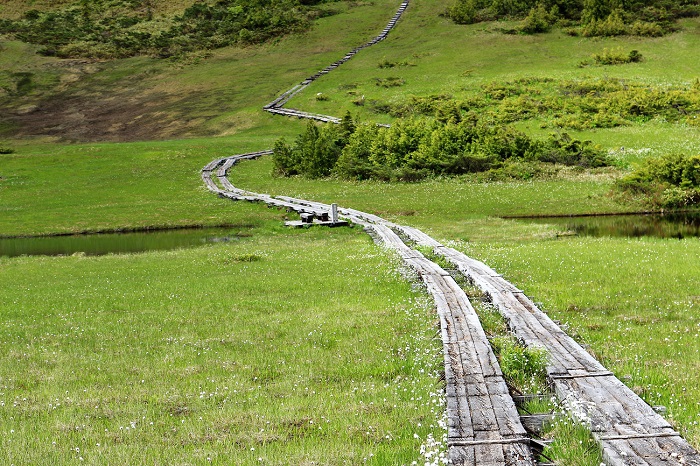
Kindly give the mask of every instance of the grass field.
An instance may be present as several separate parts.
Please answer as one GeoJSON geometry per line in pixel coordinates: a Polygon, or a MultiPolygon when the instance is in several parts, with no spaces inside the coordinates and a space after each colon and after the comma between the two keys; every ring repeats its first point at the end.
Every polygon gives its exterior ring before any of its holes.
{"type": "MultiPolygon", "coordinates": [[[[172,226],[228,224],[253,234],[238,243],[171,252],[121,256],[0,259],[1,360],[0,365],[0,419],[3,447],[16,463],[72,463],[81,457],[93,464],[133,462],[146,454],[153,464],[229,463],[304,464],[411,463],[430,432],[439,439],[441,407],[433,396],[440,386],[433,376],[440,359],[428,308],[396,273],[396,265],[357,230],[286,231],[277,227],[286,213],[220,199],[204,190],[198,171],[213,158],[270,148],[278,137],[294,138],[306,123],[266,115],[259,109],[278,94],[379,32],[398,5],[383,1],[338,6],[342,13],[320,20],[310,32],[261,46],[224,50],[174,63],[142,57],[106,63],[79,64],[32,56],[28,47],[1,39],[0,66],[11,73],[32,72],[36,86],[26,95],[10,98],[0,90],[0,105],[18,118],[0,120],[0,147],[11,146],[16,153],[0,156],[0,236],[11,236],[172,226]],[[64,125],[48,132],[46,121],[64,125]],[[100,112],[76,118],[93,107],[100,112]],[[143,140],[150,142],[88,142],[143,140]]],[[[642,210],[642,204],[622,203],[609,191],[621,168],[591,172],[565,169],[549,179],[524,182],[470,183],[457,179],[404,184],[273,178],[269,159],[237,165],[231,179],[241,188],[337,203],[413,225],[489,264],[534,298],[554,318],[565,321],[615,373],[652,404],[664,404],[674,425],[700,448],[700,356],[697,343],[700,240],[642,240],[569,238],[555,226],[524,224],[501,216],[624,212],[642,210]]],[[[488,82],[531,76],[571,79],[610,76],[656,84],[688,84],[700,75],[697,19],[684,22],[685,32],[658,39],[580,39],[561,34],[509,37],[493,30],[497,25],[457,26],[438,16],[444,4],[416,1],[386,41],[360,54],[293,100],[289,106],[338,116],[349,110],[363,121],[392,121],[352,102],[358,98],[392,103],[416,94],[466,95],[488,82]],[[577,63],[606,48],[638,49],[648,59],[642,64],[578,68],[577,63]],[[376,85],[374,77],[405,79],[405,85],[386,89],[376,85]],[[409,64],[380,70],[382,60],[409,64]]],[[[575,133],[614,151],[621,167],[671,151],[699,153],[698,127],[656,121],[575,133]]],[[[536,121],[518,124],[534,134],[544,132],[536,121]]],[[[10,74],[0,74],[0,87],[14,85],[10,74]]]]}
{"type": "Polygon", "coordinates": [[[430,435],[441,442],[443,430],[438,424],[444,408],[437,378],[441,347],[430,306],[397,271],[397,265],[358,229],[284,230],[269,220],[263,228],[252,228],[241,241],[201,248],[131,255],[0,258],[0,305],[3,317],[0,333],[0,430],[4,464],[68,464],[83,458],[87,464],[407,464],[420,458],[419,447],[430,435]]]}

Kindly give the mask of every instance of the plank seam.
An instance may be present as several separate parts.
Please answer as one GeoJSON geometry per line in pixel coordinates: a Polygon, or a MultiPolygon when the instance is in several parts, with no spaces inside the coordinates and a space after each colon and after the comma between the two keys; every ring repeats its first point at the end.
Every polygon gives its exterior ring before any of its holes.
{"type": "Polygon", "coordinates": [[[659,433],[639,434],[623,435],[613,436],[615,435],[607,436],[599,436],[599,441],[625,440],[640,439],[649,439],[665,437],[681,437],[680,433],[676,432],[668,432],[666,433],[659,433]]]}
{"type": "Polygon", "coordinates": [[[548,376],[554,380],[558,380],[575,379],[593,377],[601,377],[614,376],[614,373],[607,371],[600,372],[591,372],[584,374],[552,374],[548,376]]]}
{"type": "Polygon", "coordinates": [[[522,443],[530,443],[531,439],[526,437],[519,437],[521,438],[507,439],[497,439],[479,440],[457,439],[448,439],[448,443],[452,446],[468,446],[491,445],[507,444],[522,443]]]}

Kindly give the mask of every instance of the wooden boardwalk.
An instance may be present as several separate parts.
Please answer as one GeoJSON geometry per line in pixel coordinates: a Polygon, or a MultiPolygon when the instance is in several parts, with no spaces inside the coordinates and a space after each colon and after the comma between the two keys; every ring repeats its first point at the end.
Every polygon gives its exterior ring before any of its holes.
{"type": "MultiPolygon", "coordinates": [[[[549,354],[548,376],[565,408],[581,419],[587,419],[594,436],[601,447],[608,466],[651,466],[700,465],[700,455],[662,418],[538,309],[525,294],[487,266],[439,243],[415,228],[396,225],[377,216],[345,207],[338,212],[345,220],[361,225],[379,242],[394,250],[419,276],[434,300],[440,322],[444,356],[448,423],[448,454],[450,464],[476,466],[509,465],[526,466],[536,464],[528,447],[529,442],[494,355],[476,314],[465,293],[447,272],[403,241],[402,236],[417,246],[428,246],[451,263],[486,294],[508,322],[510,328],[525,345],[545,348],[549,354]]],[[[327,215],[331,207],[326,204],[287,197],[253,193],[235,187],[227,178],[228,171],[239,161],[271,154],[271,149],[214,160],[202,169],[202,178],[207,188],[221,197],[237,200],[258,202],[300,213],[319,216],[327,215]]],[[[266,111],[287,116],[336,123],[341,120],[337,117],[314,114],[284,107],[289,100],[317,79],[340,66],[361,50],[382,41],[396,24],[409,4],[405,0],[387,26],[377,37],[347,53],[344,57],[286,91],[264,107],[266,111]]]]}
{"type": "MultiPolygon", "coordinates": [[[[498,363],[476,314],[465,293],[448,273],[418,251],[407,246],[393,229],[393,225],[376,216],[349,209],[341,209],[340,213],[349,221],[363,226],[380,243],[395,251],[419,276],[434,300],[440,321],[445,370],[448,423],[448,453],[450,464],[476,466],[531,466],[535,463],[529,448],[530,442],[504,380],[498,363]]],[[[329,213],[330,205],[283,196],[275,197],[247,192],[236,188],[226,179],[226,172],[240,160],[260,157],[260,152],[213,161],[202,170],[202,176],[208,188],[219,195],[235,200],[258,201],[300,213],[309,213],[319,216],[329,213]],[[216,176],[221,188],[211,176],[216,176]]]]}
{"type": "Polygon", "coordinates": [[[595,438],[602,448],[605,462],[610,465],[700,465],[700,455],[673,429],[671,425],[563,331],[523,293],[486,265],[467,256],[460,252],[442,245],[416,229],[404,227],[402,232],[419,244],[432,247],[434,252],[448,260],[485,293],[507,321],[510,328],[525,345],[545,348],[549,355],[548,376],[560,401],[580,419],[586,419],[595,438]]]}

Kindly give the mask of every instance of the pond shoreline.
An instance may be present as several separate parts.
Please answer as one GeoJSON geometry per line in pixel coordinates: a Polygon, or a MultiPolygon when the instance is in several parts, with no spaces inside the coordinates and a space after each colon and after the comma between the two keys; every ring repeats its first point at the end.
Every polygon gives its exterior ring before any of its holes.
{"type": "Polygon", "coordinates": [[[135,227],[105,229],[99,230],[85,230],[70,232],[61,232],[32,235],[0,235],[0,239],[18,239],[49,238],[75,236],[104,235],[109,234],[119,234],[160,232],[186,230],[193,230],[223,228],[235,228],[250,229],[256,226],[252,224],[221,223],[219,224],[198,224],[165,226],[157,226],[135,227]]]}
{"type": "Polygon", "coordinates": [[[498,216],[499,218],[508,220],[513,219],[536,219],[559,218],[574,218],[597,217],[633,216],[663,215],[688,214],[700,214],[700,209],[662,210],[642,211],[621,212],[609,213],[590,213],[563,215],[559,214],[520,215],[514,215],[498,216]]]}

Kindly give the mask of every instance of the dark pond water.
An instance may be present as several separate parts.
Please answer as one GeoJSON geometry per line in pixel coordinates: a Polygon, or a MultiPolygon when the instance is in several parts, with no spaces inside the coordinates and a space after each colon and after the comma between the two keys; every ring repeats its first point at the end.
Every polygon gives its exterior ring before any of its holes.
{"type": "Polygon", "coordinates": [[[98,255],[128,253],[134,253],[157,250],[168,250],[192,247],[214,242],[234,241],[238,239],[236,232],[231,229],[219,228],[204,228],[200,229],[190,229],[155,231],[130,233],[118,233],[29,238],[0,239],[0,256],[14,257],[24,255],[70,255],[76,253],[84,253],[88,255],[98,255]]]}
{"type": "Polygon", "coordinates": [[[700,212],[693,213],[678,213],[658,215],[633,215],[578,217],[563,217],[528,219],[523,221],[544,224],[554,224],[581,236],[610,237],[634,237],[651,236],[663,238],[671,238],[682,239],[688,237],[700,237],[700,212]]]}

